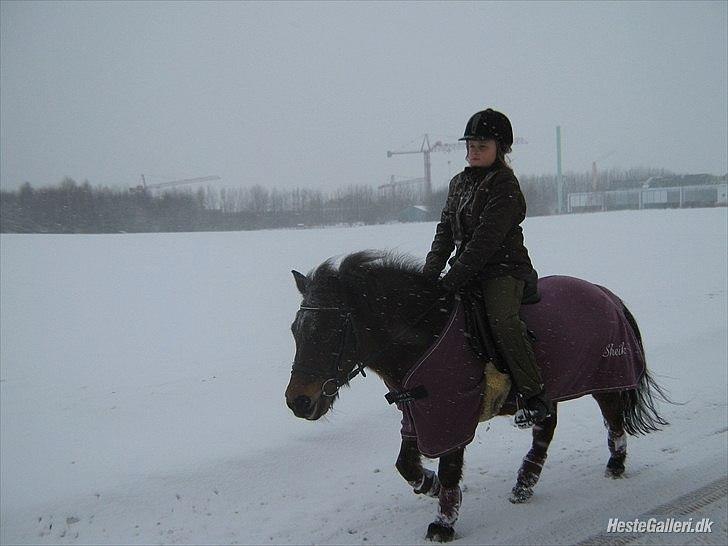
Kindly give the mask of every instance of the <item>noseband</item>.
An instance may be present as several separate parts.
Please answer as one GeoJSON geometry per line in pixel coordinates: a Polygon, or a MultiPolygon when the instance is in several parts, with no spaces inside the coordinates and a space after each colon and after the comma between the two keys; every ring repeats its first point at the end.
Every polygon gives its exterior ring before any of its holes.
{"type": "Polygon", "coordinates": [[[341,366],[348,333],[352,328],[352,319],[351,312],[345,309],[338,307],[315,307],[301,306],[299,310],[318,311],[346,311],[345,315],[341,315],[343,322],[341,337],[337,356],[328,372],[324,372],[301,364],[294,361],[292,368],[293,373],[297,371],[323,379],[322,390],[322,395],[328,397],[334,397],[338,392],[341,386],[348,383],[352,379],[360,374],[364,377],[366,376],[362,362],[357,362],[352,370],[344,376],[345,371],[341,366]]]}

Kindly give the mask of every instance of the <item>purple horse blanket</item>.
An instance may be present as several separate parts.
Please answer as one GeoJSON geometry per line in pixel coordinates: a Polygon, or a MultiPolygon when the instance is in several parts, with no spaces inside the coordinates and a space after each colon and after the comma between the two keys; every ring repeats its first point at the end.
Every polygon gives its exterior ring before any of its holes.
{"type": "MultiPolygon", "coordinates": [[[[573,277],[551,276],[539,280],[540,302],[522,307],[521,316],[535,336],[534,350],[544,381],[547,393],[554,402],[576,398],[586,394],[636,388],[646,368],[644,355],[637,338],[624,313],[621,299],[605,288],[573,277]]],[[[425,388],[427,396],[396,404],[403,414],[401,434],[403,438],[416,439],[421,453],[429,457],[438,457],[472,442],[481,412],[484,372],[484,364],[471,349],[467,339],[464,311],[458,302],[439,338],[408,372],[400,385],[388,385],[393,394],[425,388]]]]}

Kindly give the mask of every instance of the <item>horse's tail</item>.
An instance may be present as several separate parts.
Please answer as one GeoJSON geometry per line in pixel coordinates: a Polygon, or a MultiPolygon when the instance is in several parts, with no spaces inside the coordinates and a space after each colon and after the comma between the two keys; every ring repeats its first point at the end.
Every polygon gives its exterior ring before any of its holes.
{"type": "MultiPolygon", "coordinates": [[[[673,403],[664,391],[654,380],[646,367],[644,373],[636,389],[621,392],[623,408],[624,424],[625,431],[631,435],[644,434],[654,431],[660,430],[660,427],[670,424],[659,415],[655,406],[655,397],[659,398],[668,403],[673,403]]],[[[644,356],[644,348],[641,334],[635,318],[626,306],[622,304],[624,314],[636,336],[644,356]]]]}

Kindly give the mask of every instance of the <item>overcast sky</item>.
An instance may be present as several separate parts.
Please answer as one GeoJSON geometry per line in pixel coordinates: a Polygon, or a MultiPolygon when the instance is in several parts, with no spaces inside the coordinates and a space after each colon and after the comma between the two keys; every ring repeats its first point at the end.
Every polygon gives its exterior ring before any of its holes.
{"type": "MultiPolygon", "coordinates": [[[[401,2],[259,2],[88,3],[3,1],[0,16],[0,180],[3,188],[14,188],[26,180],[38,186],[58,183],[66,175],[95,185],[134,186],[143,172],[151,183],[207,175],[221,175],[225,184],[328,189],[348,184],[381,184],[391,176],[422,177],[422,155],[387,157],[387,150],[419,149],[425,132],[435,141],[457,141],[471,113],[491,106],[509,115],[516,135],[529,141],[513,150],[513,164],[518,174],[554,173],[556,169],[555,126],[562,126],[564,170],[587,171],[596,159],[600,168],[663,167],[679,173],[728,172],[728,2],[401,2]]],[[[440,186],[464,165],[464,153],[433,153],[433,183],[440,186]]]]}

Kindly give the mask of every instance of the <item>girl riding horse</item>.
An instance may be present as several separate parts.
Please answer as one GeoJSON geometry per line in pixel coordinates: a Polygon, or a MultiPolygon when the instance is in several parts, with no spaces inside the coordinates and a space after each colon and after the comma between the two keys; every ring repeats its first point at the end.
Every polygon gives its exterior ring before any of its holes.
{"type": "Polygon", "coordinates": [[[515,418],[517,426],[525,428],[544,420],[552,412],[552,405],[545,392],[543,382],[525,326],[518,315],[526,287],[530,293],[534,292],[537,277],[524,244],[521,222],[525,219],[526,204],[517,179],[505,158],[513,143],[513,132],[509,119],[503,114],[490,108],[473,115],[468,122],[462,139],[466,142],[468,167],[451,180],[448,194],[423,271],[429,278],[438,279],[452,251],[456,249],[454,257],[450,259],[450,270],[438,281],[447,292],[457,292],[462,289],[482,291],[487,318],[496,347],[509,370],[522,401],[515,418]]]}

